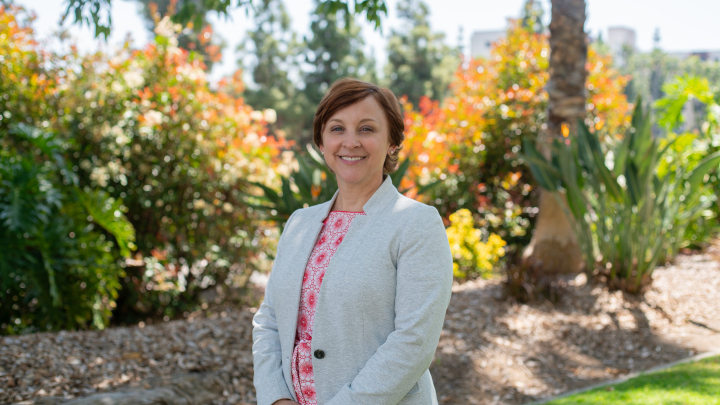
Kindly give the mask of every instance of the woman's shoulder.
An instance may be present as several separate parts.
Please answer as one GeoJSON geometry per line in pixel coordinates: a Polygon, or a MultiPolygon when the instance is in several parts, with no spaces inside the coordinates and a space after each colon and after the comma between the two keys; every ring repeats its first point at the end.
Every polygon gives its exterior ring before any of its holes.
{"type": "Polygon", "coordinates": [[[441,218],[438,210],[434,207],[408,197],[402,194],[399,194],[391,213],[399,215],[406,219],[409,218],[426,219],[437,218],[441,218]]]}
{"type": "Polygon", "coordinates": [[[397,198],[386,211],[382,221],[384,229],[396,229],[404,240],[412,240],[416,238],[422,238],[426,236],[428,232],[432,232],[445,233],[445,228],[441,216],[436,208],[400,194],[399,193],[397,198]]]}

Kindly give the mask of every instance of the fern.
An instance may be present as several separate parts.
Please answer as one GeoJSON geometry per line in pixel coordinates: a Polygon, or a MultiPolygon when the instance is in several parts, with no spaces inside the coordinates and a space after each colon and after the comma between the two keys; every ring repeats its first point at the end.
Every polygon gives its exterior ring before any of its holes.
{"type": "Polygon", "coordinates": [[[100,329],[107,325],[123,272],[119,259],[128,256],[134,247],[135,231],[123,212],[122,202],[109,197],[106,192],[99,190],[84,191],[79,189],[76,178],[65,162],[62,146],[52,134],[25,126],[17,126],[0,135],[0,213],[0,290],[0,324],[3,333],[94,327],[100,329]]]}

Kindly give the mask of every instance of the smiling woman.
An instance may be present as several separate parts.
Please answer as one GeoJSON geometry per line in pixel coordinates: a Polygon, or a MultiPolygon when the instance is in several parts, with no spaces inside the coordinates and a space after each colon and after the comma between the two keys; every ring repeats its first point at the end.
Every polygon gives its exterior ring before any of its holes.
{"type": "Polygon", "coordinates": [[[384,173],[392,173],[397,167],[398,156],[404,137],[404,125],[399,104],[392,92],[355,79],[340,79],[333,85],[318,107],[313,125],[314,141],[324,155],[327,164],[336,175],[340,192],[334,208],[349,211],[361,209],[363,204],[382,183],[384,173]]]}
{"type": "Polygon", "coordinates": [[[398,192],[388,175],[396,169],[398,152],[404,139],[404,126],[398,101],[389,90],[354,79],[341,79],[330,88],[318,107],[313,125],[315,142],[336,175],[338,190],[330,201],[293,212],[281,237],[263,302],[253,320],[253,356],[258,405],[306,405],[379,404],[426,405],[437,404],[434,386],[428,369],[436,349],[450,297],[452,284],[452,257],[442,220],[436,209],[406,197],[398,192]]]}

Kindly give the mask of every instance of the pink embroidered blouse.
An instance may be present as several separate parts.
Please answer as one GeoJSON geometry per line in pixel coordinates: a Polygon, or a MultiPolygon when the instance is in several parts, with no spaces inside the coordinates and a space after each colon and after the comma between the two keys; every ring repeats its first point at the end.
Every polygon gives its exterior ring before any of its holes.
{"type": "Polygon", "coordinates": [[[291,371],[294,388],[298,401],[302,405],[317,405],[311,351],[311,345],[315,312],[321,283],[330,260],[344,238],[354,218],[358,215],[366,215],[362,212],[331,211],[328,216],[323,222],[323,227],[306,266],[302,285],[295,342],[292,358],[291,371]]]}

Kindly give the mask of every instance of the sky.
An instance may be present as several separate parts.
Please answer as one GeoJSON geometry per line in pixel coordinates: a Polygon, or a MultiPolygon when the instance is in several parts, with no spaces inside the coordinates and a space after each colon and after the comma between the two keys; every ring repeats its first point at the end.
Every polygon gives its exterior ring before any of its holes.
{"type": "MultiPolygon", "coordinates": [[[[620,26],[636,29],[637,48],[643,52],[652,49],[655,30],[659,27],[661,39],[660,45],[665,51],[720,50],[720,0],[587,0],[587,19],[585,28],[594,38],[600,33],[607,39],[607,27],[620,26]]],[[[425,0],[429,6],[431,14],[430,22],[432,30],[445,33],[447,44],[454,46],[459,44],[459,27],[463,28],[462,46],[469,51],[470,37],[474,31],[504,29],[507,24],[507,19],[519,16],[525,0],[425,0]]],[[[80,50],[89,51],[101,48],[112,48],[123,41],[127,34],[131,35],[138,48],[151,39],[139,14],[139,6],[134,0],[113,0],[113,31],[108,43],[93,39],[93,33],[88,27],[80,28],[70,25],[70,17],[64,24],[75,38],[80,50]]],[[[211,82],[233,72],[238,65],[234,50],[252,24],[243,10],[234,10],[229,19],[211,14],[210,21],[214,23],[215,32],[229,44],[223,54],[223,60],[214,67],[211,77],[211,82]]],[[[38,17],[33,26],[41,39],[46,38],[52,47],[52,39],[59,26],[59,20],[66,8],[67,0],[14,0],[19,4],[35,11],[38,17]]],[[[368,50],[374,52],[378,63],[386,58],[384,37],[388,35],[392,28],[400,26],[395,12],[398,0],[386,0],[389,13],[382,23],[382,34],[366,23],[362,24],[368,50]]],[[[308,33],[313,0],[284,0],[285,5],[292,19],[293,29],[301,36],[308,33]]],[[[540,0],[545,11],[544,22],[549,24],[550,14],[550,0],[540,0]]]]}

